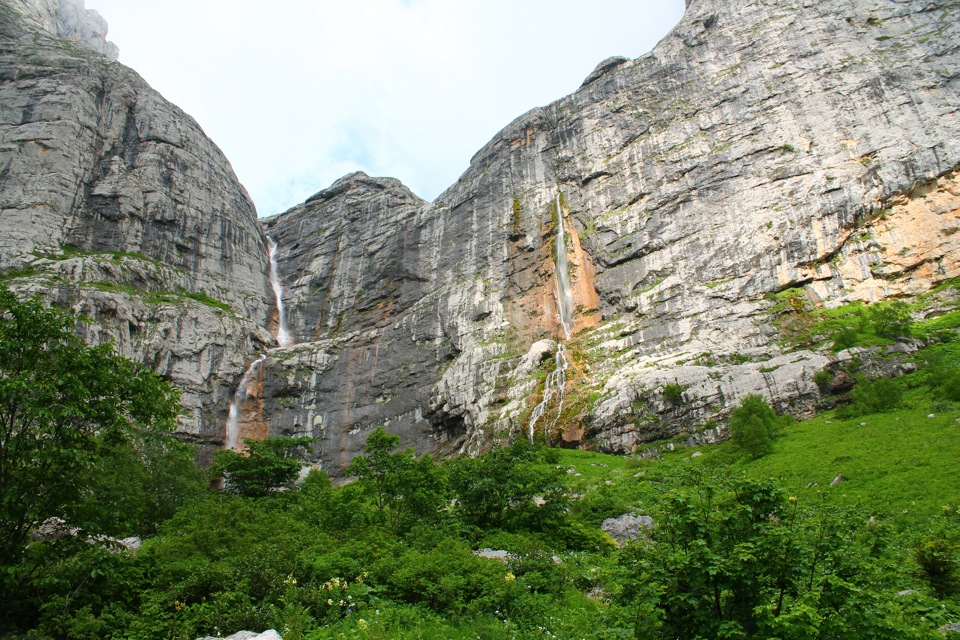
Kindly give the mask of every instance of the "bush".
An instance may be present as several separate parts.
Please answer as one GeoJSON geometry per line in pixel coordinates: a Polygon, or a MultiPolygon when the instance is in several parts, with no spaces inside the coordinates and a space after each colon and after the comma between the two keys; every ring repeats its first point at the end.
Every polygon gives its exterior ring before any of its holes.
{"type": "Polygon", "coordinates": [[[852,400],[849,404],[839,408],[836,414],[838,418],[850,418],[868,414],[891,411],[898,407],[902,399],[903,391],[898,382],[888,378],[882,378],[874,381],[862,380],[852,390],[852,400]]]}
{"type": "Polygon", "coordinates": [[[813,381],[818,387],[821,392],[825,393],[829,391],[829,387],[834,377],[832,372],[828,369],[822,369],[814,374],[813,381]]]}
{"type": "Polygon", "coordinates": [[[238,494],[252,497],[265,496],[277,490],[292,488],[302,466],[297,450],[308,447],[313,438],[269,437],[261,441],[245,438],[246,451],[240,452],[229,450],[214,451],[214,463],[209,470],[213,477],[225,477],[229,488],[238,494]]]}
{"type": "Polygon", "coordinates": [[[781,420],[774,411],[760,395],[751,394],[743,399],[740,405],[733,410],[728,425],[731,439],[735,447],[753,458],[759,458],[771,452],[773,440],[780,433],[781,420]]]}
{"type": "Polygon", "coordinates": [[[939,598],[945,598],[960,592],[960,555],[955,545],[941,536],[931,535],[920,541],[915,550],[914,556],[920,568],[922,577],[933,589],[939,598]]]}
{"type": "Polygon", "coordinates": [[[870,308],[870,320],[875,333],[879,336],[889,338],[906,337],[910,335],[913,322],[908,305],[900,300],[890,303],[879,303],[870,308]]]}
{"type": "Polygon", "coordinates": [[[678,384],[672,383],[666,385],[663,390],[663,397],[665,401],[671,404],[677,404],[683,401],[683,397],[684,387],[678,384]]]}

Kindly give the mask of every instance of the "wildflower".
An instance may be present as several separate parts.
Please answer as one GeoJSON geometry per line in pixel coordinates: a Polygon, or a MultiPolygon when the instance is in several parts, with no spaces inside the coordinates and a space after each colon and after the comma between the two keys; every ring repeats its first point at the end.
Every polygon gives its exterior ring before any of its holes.
{"type": "Polygon", "coordinates": [[[334,603],[332,599],[328,599],[327,602],[328,606],[333,606],[334,603]]]}
{"type": "Polygon", "coordinates": [[[790,502],[797,502],[798,500],[799,499],[795,496],[790,496],[789,499],[790,502]]]}
{"type": "Polygon", "coordinates": [[[505,578],[504,578],[506,582],[510,582],[515,581],[516,578],[515,575],[510,572],[508,572],[505,576],[505,578]]]}
{"type": "Polygon", "coordinates": [[[359,619],[358,622],[358,628],[362,630],[365,630],[368,626],[366,621],[363,619],[359,619]]]}

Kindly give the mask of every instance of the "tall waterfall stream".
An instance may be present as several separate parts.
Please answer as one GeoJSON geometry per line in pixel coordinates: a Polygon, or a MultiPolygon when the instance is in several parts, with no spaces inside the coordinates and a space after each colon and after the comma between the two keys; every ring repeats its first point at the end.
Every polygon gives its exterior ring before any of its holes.
{"type": "MultiPolygon", "coordinates": [[[[556,199],[557,225],[558,229],[554,247],[554,258],[556,270],[556,284],[555,293],[561,325],[565,339],[570,340],[573,328],[572,317],[574,308],[570,274],[565,241],[564,218],[560,193],[558,192],[556,199]]],[[[545,414],[552,401],[556,398],[556,416],[550,427],[558,420],[563,407],[566,373],[569,363],[564,353],[563,344],[558,342],[555,358],[555,368],[546,378],[541,402],[534,408],[528,427],[528,436],[531,442],[534,440],[536,422],[545,414]]],[[[544,427],[545,434],[550,428],[544,427]]]]}

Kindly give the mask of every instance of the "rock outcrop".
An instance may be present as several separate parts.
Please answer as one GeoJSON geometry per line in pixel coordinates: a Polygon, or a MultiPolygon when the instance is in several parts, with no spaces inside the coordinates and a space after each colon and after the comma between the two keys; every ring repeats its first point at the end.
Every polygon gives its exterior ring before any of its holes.
{"type": "Polygon", "coordinates": [[[723,416],[746,394],[762,393],[781,411],[809,414],[822,398],[813,374],[838,363],[836,355],[783,349],[770,295],[792,289],[812,306],[917,295],[960,273],[960,110],[960,8],[954,0],[689,1],[682,22],[647,56],[602,61],[575,93],[517,118],[475,155],[463,176],[433,203],[424,202],[395,180],[352,174],[258,228],[252,205],[224,159],[193,121],[157,96],[132,71],[50,33],[68,29],[36,7],[54,6],[53,0],[3,0],[0,63],[0,266],[17,289],[40,292],[95,319],[88,329],[91,342],[109,339],[185,387],[190,413],[183,430],[211,443],[221,438],[229,399],[248,363],[267,352],[245,384],[240,435],[286,434],[318,437],[317,458],[333,473],[341,472],[379,424],[402,436],[403,445],[438,453],[474,452],[526,433],[557,347],[566,352],[565,393],[536,425],[558,443],[627,453],[652,440],[681,437],[704,443],[723,437],[723,416]],[[280,245],[276,255],[292,347],[274,348],[277,316],[268,287],[266,233],[280,245]],[[558,317],[556,272],[566,256],[573,313],[568,336],[558,317]],[[23,6],[33,6],[31,27],[16,15],[23,6]]]}
{"type": "Polygon", "coordinates": [[[204,134],[195,121],[157,94],[134,72],[97,52],[117,53],[89,33],[105,34],[103,21],[74,0],[6,0],[0,4],[0,264],[6,284],[23,293],[37,293],[92,320],[83,329],[90,343],[113,341],[122,354],[148,364],[184,390],[183,433],[200,442],[220,443],[229,395],[248,358],[274,341],[265,329],[269,305],[266,244],[253,205],[224,156],[204,134]]]}
{"type": "Polygon", "coordinates": [[[265,223],[281,244],[279,259],[301,345],[267,368],[266,394],[280,395],[278,424],[322,437],[322,459],[335,469],[358,452],[368,431],[382,423],[420,449],[475,449],[524,433],[541,379],[552,362],[542,341],[558,341],[572,357],[564,418],[544,421],[555,439],[627,453],[646,441],[693,433],[704,442],[722,437],[722,416],[746,394],[762,393],[781,411],[809,414],[821,397],[812,375],[835,360],[815,352],[782,353],[766,295],[796,286],[819,305],[916,294],[960,273],[956,168],[960,163],[959,60],[960,10],[954,2],[716,2],[697,0],[673,32],[645,57],[603,61],[576,93],[519,117],[476,154],[467,173],[432,204],[422,203],[395,181],[351,175],[302,205],[265,223]],[[577,320],[575,335],[566,342],[557,322],[551,244],[561,220],[566,220],[577,320]],[[663,398],[667,384],[682,388],[681,403],[663,398]]]}

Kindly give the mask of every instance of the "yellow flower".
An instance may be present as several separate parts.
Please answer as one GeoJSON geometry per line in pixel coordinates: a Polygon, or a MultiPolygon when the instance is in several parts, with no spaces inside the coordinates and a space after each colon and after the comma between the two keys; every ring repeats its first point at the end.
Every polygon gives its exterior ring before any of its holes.
{"type": "Polygon", "coordinates": [[[505,576],[505,581],[510,582],[515,580],[517,578],[510,572],[508,572],[505,576]]]}
{"type": "Polygon", "coordinates": [[[334,604],[332,599],[328,599],[327,602],[328,606],[333,606],[333,604],[334,604]]]}
{"type": "Polygon", "coordinates": [[[367,622],[363,619],[359,619],[358,622],[358,628],[364,631],[367,627],[367,622]]]}

